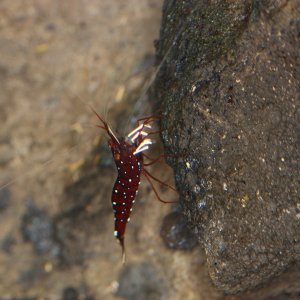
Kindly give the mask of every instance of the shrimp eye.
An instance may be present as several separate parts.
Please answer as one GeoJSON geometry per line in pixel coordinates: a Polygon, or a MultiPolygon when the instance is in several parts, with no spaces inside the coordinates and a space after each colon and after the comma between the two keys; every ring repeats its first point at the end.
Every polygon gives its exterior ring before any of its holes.
{"type": "Polygon", "coordinates": [[[119,161],[121,157],[120,154],[121,153],[114,153],[114,160],[119,161]]]}

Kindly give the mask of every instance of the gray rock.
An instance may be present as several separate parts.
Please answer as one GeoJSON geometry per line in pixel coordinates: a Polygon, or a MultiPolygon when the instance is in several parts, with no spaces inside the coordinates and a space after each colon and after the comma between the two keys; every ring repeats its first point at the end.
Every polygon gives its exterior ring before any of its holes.
{"type": "Polygon", "coordinates": [[[168,160],[175,170],[177,186],[182,196],[181,203],[185,216],[205,248],[210,275],[214,283],[225,292],[232,293],[248,290],[266,281],[284,270],[300,257],[299,136],[300,130],[299,97],[300,9],[299,1],[208,1],[165,1],[160,38],[156,45],[158,61],[163,61],[153,89],[153,96],[162,102],[162,134],[166,152],[184,154],[168,160]]]}
{"type": "Polygon", "coordinates": [[[177,211],[174,211],[164,217],[163,222],[161,228],[160,234],[164,242],[166,247],[170,249],[188,251],[194,248],[198,245],[198,241],[194,233],[190,229],[187,225],[186,219],[183,214],[177,211]]]}
{"type": "Polygon", "coordinates": [[[27,212],[23,215],[21,225],[21,232],[23,237],[25,241],[29,241],[31,242],[36,253],[41,255],[44,254],[49,253],[51,256],[56,257],[60,255],[60,247],[59,243],[56,238],[56,230],[55,225],[51,217],[44,211],[35,206],[35,205],[31,198],[27,203],[27,212]]]}

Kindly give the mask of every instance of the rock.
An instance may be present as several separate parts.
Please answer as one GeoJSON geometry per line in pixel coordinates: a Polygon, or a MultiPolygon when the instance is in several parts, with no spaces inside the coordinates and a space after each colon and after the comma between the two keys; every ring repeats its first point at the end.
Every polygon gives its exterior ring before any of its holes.
{"type": "Polygon", "coordinates": [[[43,254],[47,253],[55,257],[59,256],[61,249],[59,243],[56,238],[56,231],[54,223],[50,216],[45,212],[35,206],[31,199],[27,206],[27,212],[23,216],[22,220],[21,229],[22,234],[25,241],[29,241],[32,243],[33,247],[37,254],[43,254]]]}
{"type": "Polygon", "coordinates": [[[197,246],[198,242],[196,235],[191,231],[187,225],[186,219],[182,213],[176,211],[169,214],[164,218],[160,234],[164,241],[166,246],[171,249],[178,250],[191,250],[197,246]]]}
{"type": "Polygon", "coordinates": [[[64,289],[63,292],[62,300],[78,300],[79,298],[79,292],[74,288],[72,287],[68,287],[64,289]]]}
{"type": "Polygon", "coordinates": [[[153,99],[160,99],[162,108],[162,136],[167,153],[184,153],[182,157],[169,159],[176,173],[176,182],[181,195],[181,204],[186,218],[205,248],[210,276],[217,287],[228,293],[236,293],[256,287],[286,269],[300,257],[299,133],[299,97],[300,9],[299,1],[209,1],[165,1],[160,40],[156,43],[158,60],[162,62],[153,90],[153,99]]]}

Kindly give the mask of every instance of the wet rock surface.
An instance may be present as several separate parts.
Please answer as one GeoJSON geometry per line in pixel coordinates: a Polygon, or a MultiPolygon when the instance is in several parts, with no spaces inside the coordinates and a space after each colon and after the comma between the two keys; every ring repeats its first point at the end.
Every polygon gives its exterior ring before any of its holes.
{"type": "MultiPolygon", "coordinates": [[[[167,54],[156,81],[153,98],[159,99],[163,109],[162,136],[166,149],[171,153],[186,153],[185,157],[168,159],[176,171],[176,182],[181,195],[181,204],[187,220],[205,248],[210,276],[218,287],[229,294],[248,290],[266,282],[275,275],[285,270],[300,258],[299,147],[299,58],[300,6],[298,1],[213,1],[209,4],[205,1],[165,1],[161,34],[157,45],[158,61],[167,54]]],[[[299,281],[295,281],[296,289],[300,290],[299,281]]],[[[283,283],[281,291],[277,290],[277,297],[285,288],[283,283]]]]}
{"type": "Polygon", "coordinates": [[[167,215],[164,219],[162,224],[160,233],[163,240],[166,246],[171,249],[178,250],[191,250],[198,245],[198,241],[196,236],[191,230],[188,226],[187,222],[183,214],[175,211],[167,215]]]}

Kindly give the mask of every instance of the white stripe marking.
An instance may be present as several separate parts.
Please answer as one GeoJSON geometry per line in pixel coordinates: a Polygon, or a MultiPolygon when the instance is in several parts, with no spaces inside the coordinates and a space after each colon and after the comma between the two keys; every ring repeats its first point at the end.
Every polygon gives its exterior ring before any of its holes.
{"type": "Polygon", "coordinates": [[[114,133],[113,132],[109,125],[107,125],[109,133],[115,138],[118,143],[119,145],[120,143],[118,139],[114,133]]]}
{"type": "Polygon", "coordinates": [[[139,153],[148,149],[149,149],[149,146],[147,146],[152,144],[152,141],[149,139],[145,139],[137,148],[134,152],[133,154],[135,155],[139,153]]]}
{"type": "Polygon", "coordinates": [[[128,136],[129,138],[137,132],[141,130],[144,126],[144,124],[142,124],[140,125],[128,134],[128,136]]]}

